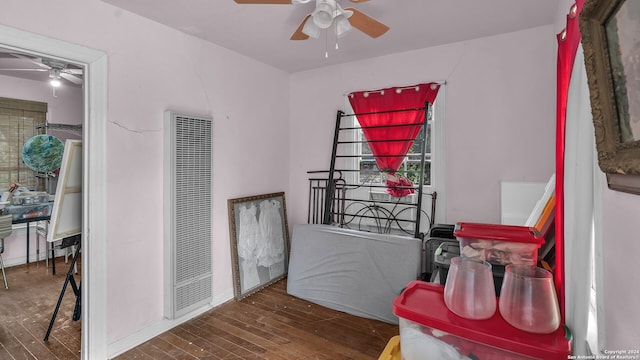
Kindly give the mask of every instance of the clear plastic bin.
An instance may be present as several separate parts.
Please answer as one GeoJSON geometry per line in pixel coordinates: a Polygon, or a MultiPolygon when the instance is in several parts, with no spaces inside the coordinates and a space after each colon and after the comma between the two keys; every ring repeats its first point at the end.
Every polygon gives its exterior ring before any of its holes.
{"type": "Polygon", "coordinates": [[[570,334],[562,326],[551,334],[534,334],[517,329],[506,322],[497,311],[492,317],[486,320],[471,320],[457,316],[446,307],[443,296],[444,286],[420,281],[412,281],[393,302],[393,313],[399,317],[400,335],[400,346],[403,359],[410,360],[438,359],[443,360],[456,359],[507,360],[539,359],[550,360],[566,360],[571,353],[570,334]]]}
{"type": "Polygon", "coordinates": [[[454,233],[460,244],[460,252],[461,256],[481,259],[496,265],[523,264],[535,265],[537,261],[539,249],[545,241],[544,237],[533,227],[493,224],[471,223],[465,223],[461,222],[456,224],[454,233]]]}
{"type": "Polygon", "coordinates": [[[53,203],[49,202],[49,203],[36,204],[28,205],[11,205],[6,207],[6,212],[12,215],[14,221],[22,220],[46,216],[51,216],[52,206],[53,203]]]}

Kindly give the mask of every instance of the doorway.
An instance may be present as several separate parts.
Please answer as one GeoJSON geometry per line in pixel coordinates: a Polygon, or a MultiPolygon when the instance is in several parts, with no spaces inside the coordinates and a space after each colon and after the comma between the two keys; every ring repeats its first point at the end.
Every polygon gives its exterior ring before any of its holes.
{"type": "Polygon", "coordinates": [[[108,358],[107,343],[107,251],[106,242],[107,196],[106,141],[107,107],[107,55],[101,51],[0,25],[0,46],[17,52],[49,57],[81,66],[84,70],[83,101],[84,105],[83,116],[83,203],[82,218],[83,228],[82,245],[83,253],[82,290],[82,324],[81,359],[108,358]]]}

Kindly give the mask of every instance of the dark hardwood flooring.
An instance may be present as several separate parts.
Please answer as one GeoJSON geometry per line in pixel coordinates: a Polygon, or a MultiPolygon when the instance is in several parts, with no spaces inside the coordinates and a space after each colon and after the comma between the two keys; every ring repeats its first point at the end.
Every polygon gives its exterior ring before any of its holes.
{"type": "MultiPolygon", "coordinates": [[[[9,289],[4,289],[4,283],[0,280],[0,359],[80,359],[81,321],[73,321],[72,316],[75,303],[75,296],[69,284],[67,288],[53,328],[48,341],[43,341],[70,265],[64,263],[64,257],[59,257],[56,261],[56,275],[52,275],[51,267],[47,268],[44,261],[6,268],[9,289]]],[[[74,276],[79,284],[80,278],[80,273],[74,276]]],[[[81,270],[81,260],[77,269],[81,270]]]]}
{"type": "MultiPolygon", "coordinates": [[[[317,305],[291,296],[286,293],[286,278],[240,301],[230,301],[196,318],[186,322],[118,356],[116,360],[139,359],[266,359],[281,360],[304,359],[377,359],[391,337],[398,334],[398,326],[353,316],[317,305]]],[[[80,359],[81,321],[71,321],[75,299],[70,286],[68,287],[49,340],[43,341],[69,266],[60,258],[56,262],[57,274],[52,277],[50,268],[46,268],[43,262],[6,268],[9,284],[9,290],[0,287],[0,359],[80,359]]]]}
{"type": "Polygon", "coordinates": [[[286,294],[286,278],[240,301],[230,301],[155,338],[117,357],[116,360],[137,359],[269,359],[277,360],[314,359],[336,360],[345,359],[378,359],[391,337],[398,334],[398,326],[382,322],[353,316],[314,304],[286,294]]]}

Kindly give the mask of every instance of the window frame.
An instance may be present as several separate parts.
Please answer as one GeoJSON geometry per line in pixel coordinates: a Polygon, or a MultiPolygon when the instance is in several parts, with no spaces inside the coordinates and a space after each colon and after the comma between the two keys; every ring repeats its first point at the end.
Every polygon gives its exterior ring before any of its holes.
{"type": "MultiPolygon", "coordinates": [[[[592,272],[589,274],[591,278],[589,316],[588,324],[587,343],[590,351],[594,354],[602,355],[606,345],[604,278],[604,257],[603,214],[605,181],[606,181],[604,174],[598,170],[596,156],[594,153],[594,167],[593,186],[594,190],[593,219],[593,231],[591,259],[592,272]]],[[[581,279],[575,279],[578,281],[584,281],[581,279]]]]}

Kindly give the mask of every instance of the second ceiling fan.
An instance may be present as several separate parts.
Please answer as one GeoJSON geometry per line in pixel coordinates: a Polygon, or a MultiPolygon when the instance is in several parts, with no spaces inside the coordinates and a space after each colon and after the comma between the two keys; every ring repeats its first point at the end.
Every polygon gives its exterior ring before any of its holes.
{"type": "MultiPolygon", "coordinates": [[[[310,37],[314,38],[318,38],[322,30],[334,26],[337,37],[341,37],[354,27],[371,37],[376,38],[382,35],[388,31],[389,27],[354,8],[342,8],[336,0],[233,0],[239,4],[304,4],[315,1],[316,7],[314,11],[307,15],[305,17],[291,37],[290,40],[305,40],[310,37]]],[[[349,0],[354,3],[361,3],[369,0],[349,0]]]]}

